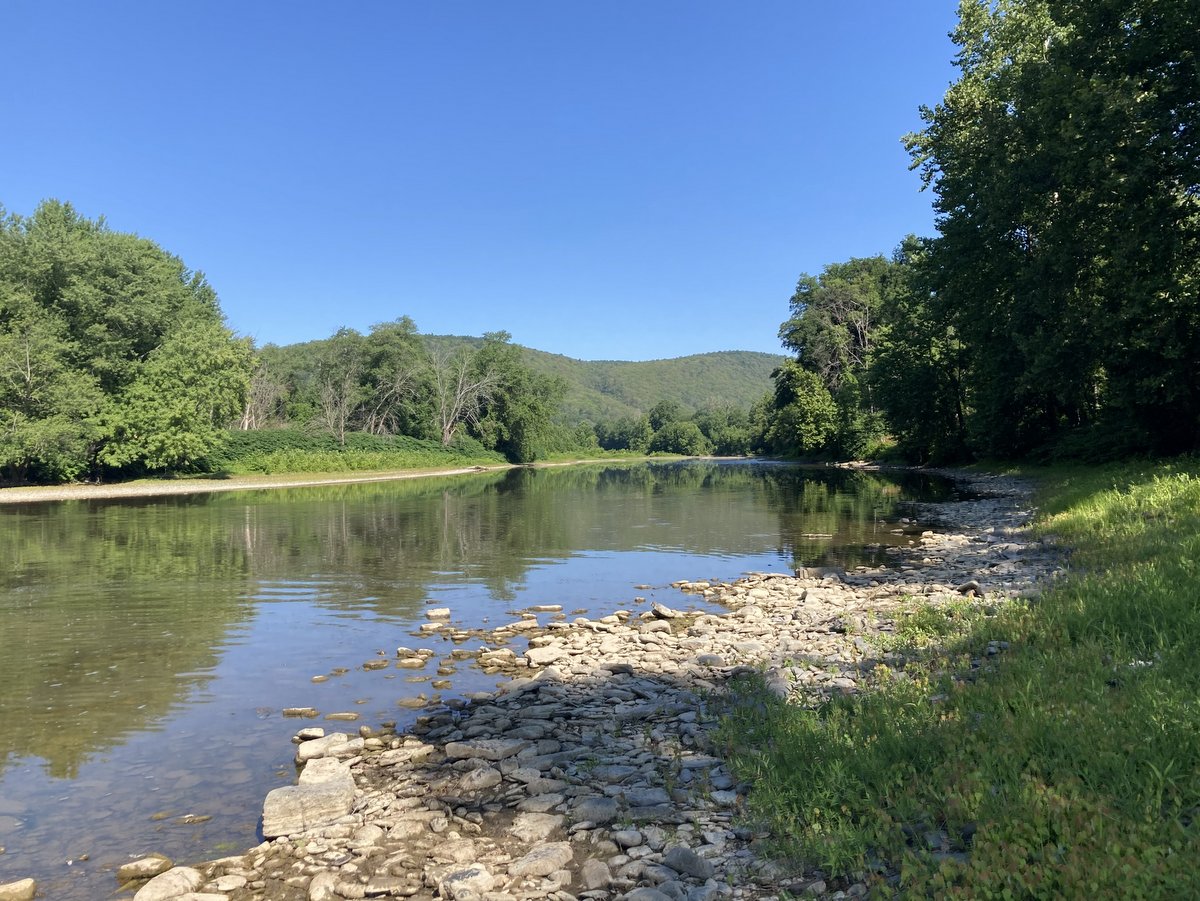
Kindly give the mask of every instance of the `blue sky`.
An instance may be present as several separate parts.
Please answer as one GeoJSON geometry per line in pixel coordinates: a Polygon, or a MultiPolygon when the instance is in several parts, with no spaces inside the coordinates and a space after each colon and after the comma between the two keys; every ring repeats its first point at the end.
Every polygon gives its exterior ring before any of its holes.
{"type": "Polygon", "coordinates": [[[423,333],[477,334],[504,329],[519,343],[581,359],[651,359],[728,349],[780,351],[776,333],[799,275],[853,256],[889,253],[906,233],[932,234],[931,197],[909,166],[900,136],[920,126],[918,106],[938,102],[952,79],[954,0],[807,2],[803,0],[427,0],[423,2],[72,2],[8,0],[0,7],[0,58],[5,59],[0,204],[26,215],[45,197],[71,201],[83,214],[152,239],[210,278],[232,328],[262,343],[293,343],[408,315],[423,333]]]}

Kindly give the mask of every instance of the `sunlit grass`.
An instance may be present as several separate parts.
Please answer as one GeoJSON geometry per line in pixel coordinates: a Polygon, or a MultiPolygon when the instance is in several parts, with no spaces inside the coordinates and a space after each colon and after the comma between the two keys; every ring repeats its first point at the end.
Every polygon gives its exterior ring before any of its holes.
{"type": "Polygon", "coordinates": [[[918,608],[902,618],[894,642],[927,649],[913,673],[858,698],[838,700],[816,711],[786,706],[750,691],[729,714],[724,735],[742,776],[753,780],[752,811],[769,824],[793,863],[837,877],[874,879],[880,892],[947,897],[1186,897],[1200,895],[1200,828],[1200,546],[1200,466],[1189,460],[1156,466],[1038,471],[1042,515],[1037,528],[1070,548],[1070,574],[1037,603],[1007,602],[991,617],[964,615],[956,606],[918,608]],[[1009,642],[1002,654],[986,654],[991,641],[1009,642]]]}

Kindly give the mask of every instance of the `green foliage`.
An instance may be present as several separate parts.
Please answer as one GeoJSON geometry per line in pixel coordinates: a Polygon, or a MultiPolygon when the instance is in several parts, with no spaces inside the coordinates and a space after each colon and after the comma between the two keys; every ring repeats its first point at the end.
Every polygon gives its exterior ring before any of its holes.
{"type": "Polygon", "coordinates": [[[486,446],[493,447],[513,463],[530,463],[546,455],[550,441],[551,425],[566,388],[560,379],[540,374],[524,364],[520,348],[509,343],[510,335],[502,332],[487,335],[475,362],[480,372],[495,375],[497,383],[484,407],[473,432],[486,446]]]}
{"type": "Polygon", "coordinates": [[[804,368],[795,361],[788,361],[775,373],[776,387],[770,421],[765,434],[766,444],[774,453],[789,456],[813,455],[825,449],[834,437],[837,428],[839,412],[832,396],[818,375],[804,368]]]}
{"type": "Polygon", "coordinates": [[[127,472],[187,466],[207,454],[220,439],[221,427],[241,409],[251,369],[249,349],[225,328],[214,293],[203,277],[147,239],[110,231],[103,222],[84,219],[68,204],[47,200],[28,218],[0,216],[0,479],[58,481],[109,468],[127,472]]]}
{"type": "MultiPolygon", "coordinates": [[[[926,128],[908,139],[914,160],[936,192],[940,236],[930,247],[924,303],[932,321],[969,351],[961,355],[945,344],[962,376],[961,385],[940,384],[942,436],[911,436],[927,451],[958,441],[948,417],[957,397],[965,400],[962,431],[976,453],[1009,457],[1027,454],[1175,452],[1200,446],[1200,293],[1200,157],[1194,137],[1200,125],[1196,93],[1200,68],[1193,37],[1200,28],[1200,7],[1174,0],[1079,3],[1062,0],[963,1],[955,37],[961,74],[938,106],[923,111],[926,128]]],[[[920,345],[936,348],[931,331],[920,345]]]]}
{"type": "Polygon", "coordinates": [[[1200,847],[1194,816],[1200,808],[1200,721],[1194,709],[1200,688],[1200,612],[1193,589],[1200,571],[1200,464],[1187,460],[1156,466],[1042,472],[1041,529],[1072,545],[1075,570],[1033,605],[1010,601],[992,615],[964,603],[917,607],[901,618],[889,645],[919,658],[901,678],[880,669],[876,688],[813,710],[781,704],[760,687],[747,687],[732,707],[723,734],[741,776],[754,782],[753,808],[783,840],[785,853],[837,876],[869,870],[899,872],[903,895],[956,898],[1073,897],[1190,897],[1200,891],[1200,879],[1192,863],[1200,847]],[[991,658],[983,652],[990,641],[1008,641],[1008,649],[991,658]]]}
{"type": "Polygon", "coordinates": [[[700,456],[711,453],[711,444],[694,421],[672,421],[664,424],[661,429],[656,431],[649,447],[650,452],[656,452],[689,456],[700,456]]]}
{"type": "Polygon", "coordinates": [[[503,457],[485,448],[472,438],[460,438],[452,447],[444,447],[439,440],[348,432],[343,445],[331,434],[279,429],[229,432],[219,452],[211,455],[205,462],[205,467],[212,471],[273,474],[311,472],[358,472],[503,463],[503,457]]]}

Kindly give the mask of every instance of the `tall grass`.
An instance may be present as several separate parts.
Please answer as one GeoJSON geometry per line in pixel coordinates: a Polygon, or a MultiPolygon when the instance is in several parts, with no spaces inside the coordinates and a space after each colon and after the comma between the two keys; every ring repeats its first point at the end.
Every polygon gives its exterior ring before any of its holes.
{"type": "Polygon", "coordinates": [[[236,474],[334,473],[380,471],[502,464],[505,460],[502,455],[486,449],[476,441],[463,439],[446,448],[437,441],[417,439],[404,436],[379,436],[357,433],[347,435],[345,445],[340,445],[329,435],[308,433],[297,430],[262,430],[230,433],[225,446],[207,462],[208,469],[236,474]]]}
{"type": "Polygon", "coordinates": [[[883,679],[880,688],[812,710],[784,705],[751,688],[732,705],[723,733],[740,775],[752,781],[751,810],[779,836],[780,852],[804,869],[818,868],[831,878],[872,880],[880,894],[973,898],[1067,898],[1200,897],[1200,531],[1200,464],[1189,460],[1156,466],[1040,470],[1040,530],[1071,548],[1070,575],[1035,603],[1008,602],[993,616],[955,614],[945,627],[930,622],[934,608],[919,611],[913,622],[939,642],[905,678],[883,679]],[[1010,646],[994,658],[986,654],[988,642],[1003,640],[1010,646]]]}

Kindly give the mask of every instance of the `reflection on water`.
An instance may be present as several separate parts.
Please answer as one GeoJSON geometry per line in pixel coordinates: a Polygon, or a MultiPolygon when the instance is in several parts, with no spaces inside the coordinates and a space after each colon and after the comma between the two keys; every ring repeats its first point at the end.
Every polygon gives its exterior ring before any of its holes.
{"type": "MultiPolygon", "coordinates": [[[[455,620],[469,626],[501,621],[519,607],[554,602],[573,609],[630,606],[635,594],[675,604],[695,603],[666,587],[676,578],[733,578],[744,571],[867,561],[889,540],[904,504],[951,490],[937,480],[763,464],[690,463],[527,470],[464,477],[145,499],[0,507],[0,628],[6,652],[0,659],[0,847],[0,882],[34,874],[58,898],[101,897],[113,888],[111,870],[128,852],[161,851],[177,858],[203,858],[251,845],[263,794],[292,778],[289,739],[297,724],[278,715],[287,705],[361,713],[365,723],[404,719],[396,700],[429,690],[430,673],[362,668],[408,642],[427,602],[452,608],[455,620]],[[188,813],[213,819],[188,825],[188,813]]],[[[460,667],[454,691],[491,687],[483,674],[460,667]]]]}

